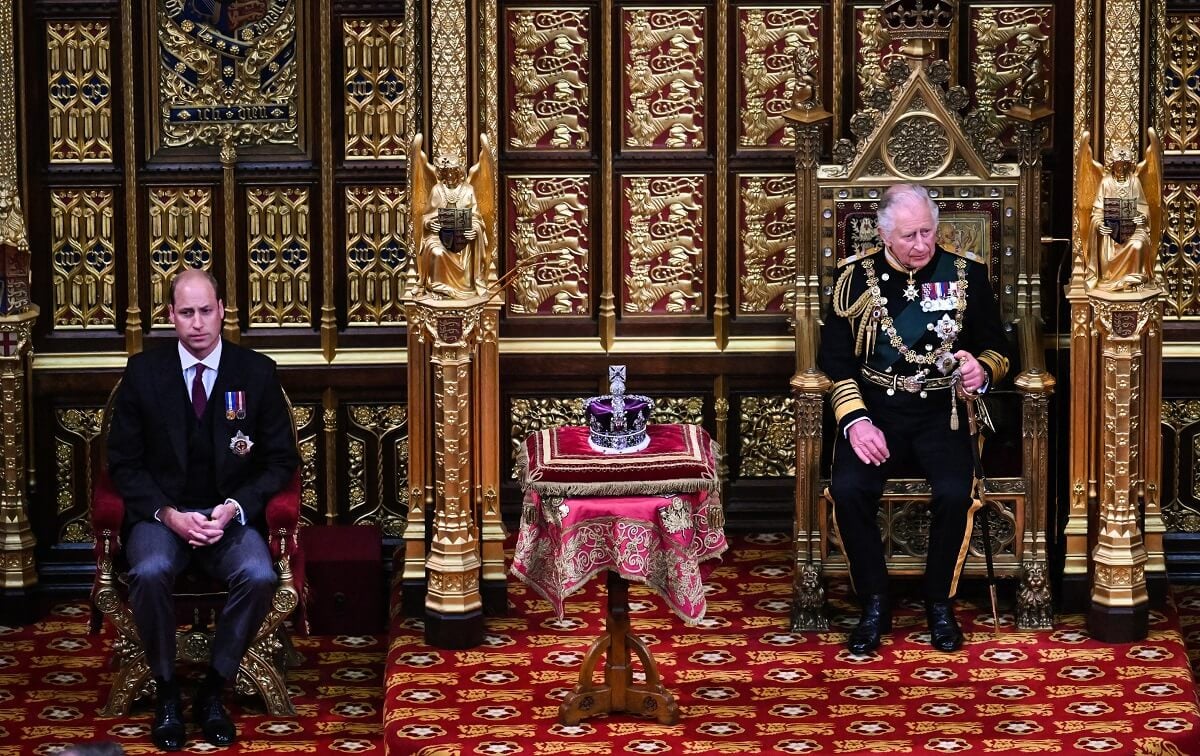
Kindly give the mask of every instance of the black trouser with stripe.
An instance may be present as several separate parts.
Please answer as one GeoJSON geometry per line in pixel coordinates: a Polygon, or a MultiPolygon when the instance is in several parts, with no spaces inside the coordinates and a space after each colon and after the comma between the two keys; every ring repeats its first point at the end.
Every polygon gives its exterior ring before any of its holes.
{"type": "Polygon", "coordinates": [[[917,476],[923,473],[932,487],[931,512],[927,561],[923,585],[926,601],[942,601],[953,598],[971,534],[972,488],[974,465],[964,407],[958,405],[959,430],[951,431],[948,390],[931,391],[925,400],[913,395],[887,396],[884,391],[864,386],[864,394],[872,421],[883,432],[891,457],[881,466],[865,464],[858,458],[841,430],[837,433],[830,490],[834,503],[835,518],[856,593],[860,596],[887,593],[887,575],[882,537],[877,520],[884,483],[899,472],[916,470],[917,476]]]}

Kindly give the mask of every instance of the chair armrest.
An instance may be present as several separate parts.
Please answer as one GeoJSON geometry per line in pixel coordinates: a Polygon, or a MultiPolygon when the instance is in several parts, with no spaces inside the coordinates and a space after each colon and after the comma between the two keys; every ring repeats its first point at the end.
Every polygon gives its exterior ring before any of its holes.
{"type": "Polygon", "coordinates": [[[269,538],[273,540],[281,530],[288,534],[294,539],[299,522],[301,485],[300,474],[298,469],[292,477],[288,484],[269,499],[266,506],[265,516],[269,538]]]}
{"type": "Polygon", "coordinates": [[[123,500],[117,491],[106,469],[102,468],[98,473],[93,491],[91,521],[95,543],[95,551],[97,559],[115,556],[120,550],[120,538],[124,516],[124,505],[123,500]],[[107,531],[109,538],[104,537],[107,531]],[[104,552],[107,545],[108,553],[104,552]]]}

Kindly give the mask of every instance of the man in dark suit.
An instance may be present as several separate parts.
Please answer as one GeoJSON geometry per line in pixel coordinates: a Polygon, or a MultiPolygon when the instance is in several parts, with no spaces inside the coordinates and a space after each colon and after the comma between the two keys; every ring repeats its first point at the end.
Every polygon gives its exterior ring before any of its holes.
{"type": "Polygon", "coordinates": [[[272,360],[220,338],[224,310],[215,279],[205,271],[187,269],[171,282],[169,315],[178,335],[177,345],[131,356],[114,404],[107,448],[109,471],[125,503],[124,542],[130,569],[130,604],[158,692],[151,739],[162,750],[180,750],[186,739],[179,685],[175,675],[176,623],[172,594],[175,578],[193,560],[228,586],[229,596],[216,626],[210,667],[194,698],[194,716],[209,744],[229,745],[237,735],[221,700],[223,690],[238,670],[241,659],[270,608],[277,580],[263,532],[266,502],[290,480],[298,464],[291,418],[272,360]]]}
{"type": "Polygon", "coordinates": [[[930,524],[924,590],[931,645],[941,651],[957,651],[963,639],[952,605],[971,533],[974,463],[964,410],[953,396],[957,380],[967,392],[980,392],[1003,378],[1008,368],[1008,346],[985,265],[937,246],[938,208],[923,187],[905,184],[891,187],[880,200],[877,218],[883,248],[842,259],[831,306],[823,327],[817,363],[834,383],[830,399],[838,425],[830,489],[836,525],[863,610],[857,627],[848,635],[848,649],[855,654],[872,653],[892,626],[885,559],[877,518],[884,482],[907,461],[914,461],[931,484],[930,524]]]}

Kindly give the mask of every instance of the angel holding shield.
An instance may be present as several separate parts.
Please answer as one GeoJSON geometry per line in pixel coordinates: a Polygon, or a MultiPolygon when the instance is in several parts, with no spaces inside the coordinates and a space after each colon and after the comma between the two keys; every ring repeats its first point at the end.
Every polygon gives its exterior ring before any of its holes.
{"type": "Polygon", "coordinates": [[[487,233],[495,214],[493,183],[494,169],[487,135],[480,134],[480,157],[464,179],[463,170],[457,159],[445,156],[438,158],[436,168],[430,164],[422,148],[422,135],[413,138],[410,151],[411,221],[418,244],[416,258],[418,295],[427,293],[446,298],[466,299],[487,293],[488,275],[495,249],[487,233]]]}
{"type": "Polygon", "coordinates": [[[1159,237],[1162,227],[1161,184],[1161,147],[1155,131],[1149,128],[1146,157],[1135,167],[1128,152],[1123,150],[1116,151],[1107,169],[1091,157],[1090,134],[1084,133],[1076,160],[1078,187],[1076,217],[1085,239],[1085,280],[1088,287],[1109,291],[1131,291],[1153,284],[1159,237]]]}

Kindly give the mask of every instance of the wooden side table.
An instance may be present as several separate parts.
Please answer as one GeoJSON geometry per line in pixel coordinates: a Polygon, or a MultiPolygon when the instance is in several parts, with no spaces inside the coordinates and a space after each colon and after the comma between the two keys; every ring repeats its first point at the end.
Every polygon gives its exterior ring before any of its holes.
{"type": "Polygon", "coordinates": [[[529,438],[518,468],[526,498],[511,572],[549,601],[561,618],[566,598],[599,572],[606,572],[608,599],[605,632],[590,645],[576,685],[560,705],[558,721],[567,726],[601,713],[626,713],[653,718],[661,724],[677,724],[680,713],[675,698],[664,686],[655,661],[645,642],[631,631],[628,598],[629,581],[642,582],[663,598],[684,621],[693,624],[704,617],[706,602],[703,581],[711,561],[727,549],[716,471],[716,449],[705,432],[696,426],[650,426],[650,448],[639,452],[609,456],[586,449],[586,429],[571,427],[542,432],[529,438]],[[633,683],[634,662],[640,662],[646,678],[643,684],[633,683]],[[595,671],[604,657],[604,683],[595,683],[595,671]]]}
{"type": "Polygon", "coordinates": [[[603,713],[620,712],[655,718],[660,724],[673,725],[679,721],[679,708],[673,696],[662,683],[655,660],[643,641],[630,631],[628,596],[628,581],[612,570],[607,572],[608,606],[605,633],[593,642],[584,660],[577,685],[561,704],[558,719],[563,725],[576,725],[584,718],[603,713]],[[644,685],[634,685],[631,651],[636,654],[642,665],[646,679],[644,685]],[[596,685],[593,672],[603,655],[605,659],[605,679],[603,684],[596,685]]]}

